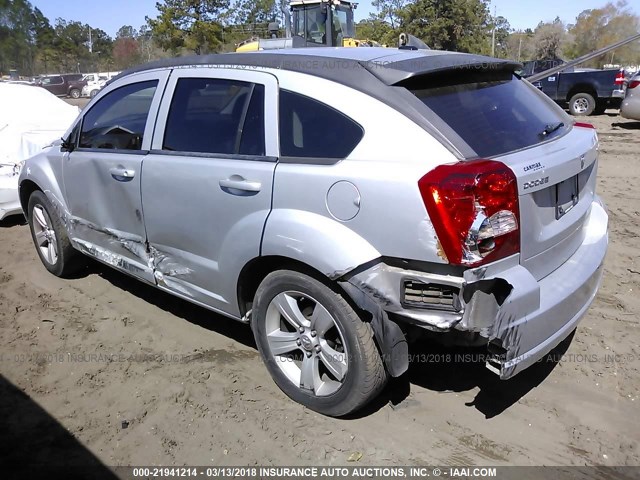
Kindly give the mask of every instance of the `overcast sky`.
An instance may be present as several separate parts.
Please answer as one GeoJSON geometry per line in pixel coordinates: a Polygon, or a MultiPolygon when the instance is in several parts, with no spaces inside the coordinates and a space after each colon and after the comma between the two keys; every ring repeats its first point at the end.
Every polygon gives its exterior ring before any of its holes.
{"type": "MultiPolygon", "coordinates": [[[[157,13],[155,6],[157,0],[110,0],[94,2],[83,0],[31,0],[32,5],[36,6],[54,23],[56,18],[61,17],[67,20],[77,20],[103,30],[113,37],[119,28],[123,25],[131,25],[136,29],[145,23],[145,16],[155,17],[157,13]]],[[[585,9],[598,8],[606,4],[608,0],[493,0],[491,9],[497,8],[497,14],[506,17],[514,29],[534,28],[541,21],[549,21],[558,16],[567,23],[574,23],[576,16],[585,9]]],[[[367,18],[372,9],[370,1],[361,1],[356,12],[356,21],[367,18]]],[[[628,4],[635,13],[640,14],[640,0],[629,0],[628,4]]]]}

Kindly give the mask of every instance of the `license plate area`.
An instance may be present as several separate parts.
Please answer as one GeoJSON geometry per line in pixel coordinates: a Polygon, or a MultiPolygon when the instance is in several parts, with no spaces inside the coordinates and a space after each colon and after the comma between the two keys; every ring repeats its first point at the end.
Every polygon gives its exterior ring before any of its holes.
{"type": "Polygon", "coordinates": [[[556,215],[557,220],[561,218],[577,205],[579,201],[579,188],[578,175],[577,175],[555,185],[556,215]]]}

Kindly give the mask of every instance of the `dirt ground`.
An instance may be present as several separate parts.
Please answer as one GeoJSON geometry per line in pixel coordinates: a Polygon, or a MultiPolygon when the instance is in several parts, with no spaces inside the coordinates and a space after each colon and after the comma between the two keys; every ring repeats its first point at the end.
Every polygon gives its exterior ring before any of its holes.
{"type": "Polygon", "coordinates": [[[293,403],[275,386],[261,362],[249,328],[172,297],[95,263],[76,279],[62,280],[47,273],[36,256],[27,227],[15,218],[0,225],[0,451],[7,461],[99,463],[106,465],[258,465],[347,464],[351,459],[367,465],[412,464],[441,465],[636,465],[640,463],[640,243],[640,125],[611,114],[592,118],[600,133],[601,147],[599,191],[609,206],[611,245],[602,289],[559,363],[539,364],[510,381],[501,382],[479,362],[442,362],[436,354],[475,353],[459,349],[447,350],[427,343],[412,352],[415,360],[406,376],[391,383],[380,400],[351,419],[329,419],[293,403]]]}

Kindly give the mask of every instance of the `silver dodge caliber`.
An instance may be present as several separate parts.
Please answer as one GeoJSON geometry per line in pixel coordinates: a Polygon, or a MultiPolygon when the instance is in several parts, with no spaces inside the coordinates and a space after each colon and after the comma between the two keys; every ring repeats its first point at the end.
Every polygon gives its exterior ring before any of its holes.
{"type": "Polygon", "coordinates": [[[408,341],[416,332],[486,349],[488,368],[506,380],[539,360],[573,332],[598,292],[608,241],[606,208],[595,193],[599,142],[592,126],[575,122],[543,94],[515,74],[519,64],[487,57],[438,51],[315,48],[171,59],[131,69],[110,82],[88,105],[62,140],[26,162],[20,178],[20,197],[39,257],[49,272],[62,277],[78,269],[84,254],[174,295],[251,325],[259,351],[273,379],[290,398],[326,415],[343,416],[363,406],[380,392],[389,376],[401,376],[409,366],[408,341]]]}

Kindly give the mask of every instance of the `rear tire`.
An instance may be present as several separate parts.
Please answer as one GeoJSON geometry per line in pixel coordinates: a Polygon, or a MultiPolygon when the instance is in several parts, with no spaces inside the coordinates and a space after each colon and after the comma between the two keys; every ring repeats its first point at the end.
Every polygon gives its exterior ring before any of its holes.
{"type": "Polygon", "coordinates": [[[34,191],[28,200],[28,220],[34,245],[43,264],[49,272],[59,277],[66,277],[78,271],[84,264],[82,255],[72,247],[65,229],[50,202],[44,193],[40,191],[34,191]]]}
{"type": "Polygon", "coordinates": [[[386,383],[387,375],[374,341],[371,325],[363,321],[342,296],[323,283],[307,275],[295,271],[281,270],[269,274],[258,287],[253,305],[252,326],[256,342],[266,366],[274,381],[288,397],[313,410],[329,416],[344,416],[361,408],[377,396],[386,383]]]}
{"type": "Polygon", "coordinates": [[[90,98],[94,98],[99,92],[99,90],[92,90],[90,93],[90,98]]]}
{"type": "Polygon", "coordinates": [[[569,109],[571,114],[575,116],[588,116],[592,114],[596,108],[596,101],[593,96],[587,93],[578,93],[571,98],[569,102],[569,109]]]}

